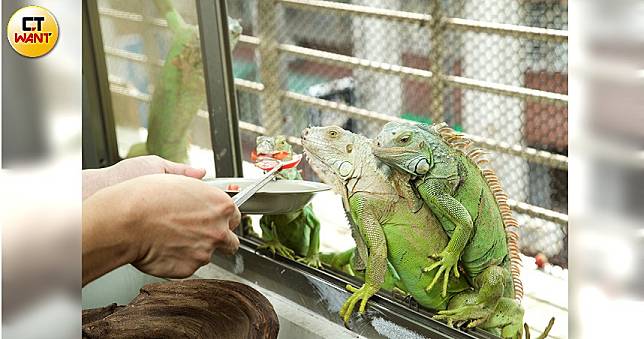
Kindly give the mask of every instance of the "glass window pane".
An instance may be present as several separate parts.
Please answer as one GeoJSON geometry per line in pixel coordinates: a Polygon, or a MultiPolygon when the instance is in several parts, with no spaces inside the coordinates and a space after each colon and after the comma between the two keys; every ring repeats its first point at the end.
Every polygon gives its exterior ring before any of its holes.
{"type": "Polygon", "coordinates": [[[123,158],[136,155],[155,154],[170,160],[207,168],[209,172],[215,173],[206,102],[195,1],[141,1],[99,0],[100,21],[111,92],[119,154],[123,158]]]}

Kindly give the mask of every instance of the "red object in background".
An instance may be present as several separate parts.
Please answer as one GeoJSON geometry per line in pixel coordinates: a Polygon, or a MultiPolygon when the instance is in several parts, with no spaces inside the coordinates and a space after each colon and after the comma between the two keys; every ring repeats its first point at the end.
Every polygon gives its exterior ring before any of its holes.
{"type": "Polygon", "coordinates": [[[289,154],[288,152],[284,151],[279,151],[281,152],[277,152],[273,153],[272,158],[279,160],[282,160],[286,158],[289,154]]]}
{"type": "Polygon", "coordinates": [[[539,269],[543,269],[544,268],[546,263],[548,263],[548,259],[547,258],[543,253],[540,253],[535,256],[535,263],[539,269]]]}
{"type": "Polygon", "coordinates": [[[238,191],[240,190],[240,186],[236,184],[230,184],[226,186],[226,190],[231,191],[239,192],[238,191]]]}
{"type": "Polygon", "coordinates": [[[281,162],[281,166],[280,170],[282,170],[296,167],[300,162],[302,158],[302,154],[294,154],[293,159],[288,161],[282,162],[274,158],[265,158],[255,163],[255,166],[265,171],[270,171],[281,162]]]}
{"type": "Polygon", "coordinates": [[[279,160],[282,160],[289,156],[289,152],[285,151],[276,152],[270,155],[266,154],[262,154],[258,155],[255,151],[251,151],[251,161],[256,162],[260,156],[263,157],[267,157],[279,160]]]}

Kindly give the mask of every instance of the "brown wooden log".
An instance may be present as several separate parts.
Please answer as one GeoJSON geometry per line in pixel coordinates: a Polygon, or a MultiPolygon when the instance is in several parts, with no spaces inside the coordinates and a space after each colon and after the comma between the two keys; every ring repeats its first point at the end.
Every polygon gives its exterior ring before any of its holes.
{"type": "Polygon", "coordinates": [[[277,338],[279,324],[277,316],[271,304],[263,295],[247,285],[235,282],[219,280],[187,280],[149,284],[140,289],[140,294],[124,307],[113,304],[103,308],[83,311],[83,338],[277,338]]]}

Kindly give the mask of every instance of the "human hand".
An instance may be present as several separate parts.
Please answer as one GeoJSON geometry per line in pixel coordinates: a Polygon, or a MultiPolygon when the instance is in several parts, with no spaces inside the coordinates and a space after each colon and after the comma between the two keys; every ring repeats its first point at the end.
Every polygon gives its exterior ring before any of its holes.
{"type": "MultiPolygon", "coordinates": [[[[171,278],[184,278],[189,276],[200,267],[210,262],[213,251],[217,251],[223,254],[234,254],[239,246],[239,240],[233,232],[240,222],[241,214],[231,199],[225,192],[194,179],[183,176],[158,174],[138,177],[107,188],[96,193],[84,203],[83,212],[100,214],[92,219],[104,220],[104,223],[84,219],[83,250],[83,281],[89,281],[105,272],[91,273],[92,268],[89,261],[86,274],[86,253],[90,252],[92,247],[99,247],[106,238],[116,244],[124,242],[124,246],[118,247],[124,252],[125,260],[144,272],[155,276],[171,278]],[[86,222],[93,225],[86,236],[86,222]],[[101,226],[110,230],[101,231],[101,226]]],[[[100,265],[102,260],[96,259],[94,265],[100,265]]]]}
{"type": "Polygon", "coordinates": [[[141,176],[153,174],[173,174],[182,175],[198,179],[203,178],[206,173],[205,169],[197,169],[185,164],[172,162],[155,155],[149,155],[125,159],[112,166],[102,169],[83,171],[83,200],[101,189],[107,187],[141,176]]]}

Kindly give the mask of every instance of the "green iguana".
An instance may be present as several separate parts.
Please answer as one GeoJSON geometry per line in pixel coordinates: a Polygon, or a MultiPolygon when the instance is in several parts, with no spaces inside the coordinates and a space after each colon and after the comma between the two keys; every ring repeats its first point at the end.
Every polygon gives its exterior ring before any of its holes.
{"type": "MultiPolygon", "coordinates": [[[[444,294],[436,289],[425,288],[440,275],[434,270],[423,273],[428,258],[433,261],[432,255],[441,251],[448,245],[449,237],[438,220],[426,204],[419,204],[408,177],[383,165],[372,153],[369,139],[334,126],[305,129],[302,136],[303,145],[311,166],[326,183],[331,185],[342,197],[345,210],[349,211],[353,221],[354,230],[353,234],[361,260],[366,261],[365,284],[359,288],[346,286],[353,293],[344,304],[340,312],[341,317],[347,322],[357,302],[361,301],[359,311],[363,313],[368,299],[375,294],[382,285],[388,259],[398,274],[404,289],[421,305],[432,310],[443,311],[443,316],[459,313],[462,308],[476,304],[479,291],[474,290],[463,275],[444,277],[449,280],[444,294]]],[[[523,331],[522,323],[524,311],[519,304],[509,297],[502,297],[495,303],[492,313],[485,320],[474,323],[477,327],[488,330],[505,338],[521,338],[523,331]]],[[[449,324],[459,326],[473,324],[469,320],[447,319],[449,324]]],[[[541,338],[547,335],[548,328],[541,338]]]]}
{"type": "Polygon", "coordinates": [[[344,304],[340,313],[346,323],[349,319],[351,314],[357,303],[361,301],[359,309],[362,314],[365,310],[367,300],[383,286],[388,269],[388,260],[400,278],[403,289],[408,293],[420,304],[433,309],[445,309],[450,298],[460,292],[468,290],[470,286],[464,278],[451,278],[447,297],[436,291],[425,291],[425,286],[431,282],[432,276],[418,274],[426,264],[427,257],[447,245],[448,237],[427,206],[414,211],[403,196],[392,185],[377,160],[371,152],[369,139],[334,126],[309,128],[303,131],[302,140],[305,152],[311,166],[324,182],[332,186],[333,190],[342,197],[343,206],[349,215],[352,227],[352,235],[356,243],[356,266],[360,269],[366,268],[364,275],[364,284],[359,288],[346,286],[353,294],[344,304]]]}
{"type": "MultiPolygon", "coordinates": [[[[165,14],[172,36],[169,50],[157,80],[149,108],[148,127],[148,134],[146,143],[135,144],[129,149],[128,157],[150,154],[154,154],[175,162],[185,162],[187,158],[187,152],[189,144],[189,129],[194,118],[205,101],[204,78],[198,27],[185,23],[181,16],[168,0],[157,0],[156,3],[161,13],[165,14]]],[[[235,46],[242,31],[240,23],[236,19],[228,18],[228,22],[231,50],[235,46]]]]}
{"type": "Polygon", "coordinates": [[[426,289],[431,290],[439,278],[443,276],[443,295],[445,293],[449,275],[453,272],[455,276],[459,276],[459,260],[466,275],[478,291],[476,302],[472,305],[440,314],[438,318],[454,321],[471,321],[470,325],[475,326],[488,318],[501,296],[515,298],[520,301],[523,293],[519,273],[521,261],[518,252],[516,222],[507,204],[507,195],[502,189],[498,179],[492,170],[482,168],[486,160],[481,158],[482,150],[475,148],[469,149],[471,142],[455,132],[445,124],[431,126],[423,124],[413,125],[404,123],[390,122],[384,126],[372,148],[375,156],[409,178],[411,186],[422,200],[435,214],[450,238],[448,245],[433,256],[440,260],[422,270],[428,272],[438,268],[437,274],[426,289]]]}
{"type": "MultiPolygon", "coordinates": [[[[262,230],[262,239],[266,242],[258,248],[268,248],[273,254],[277,253],[294,261],[296,255],[302,257],[296,260],[314,268],[320,267],[319,248],[320,224],[313,211],[312,204],[307,204],[302,210],[280,215],[264,215],[260,220],[260,226],[262,230]]],[[[283,135],[274,137],[258,136],[256,140],[256,149],[251,156],[255,160],[262,157],[269,157],[285,161],[292,160],[292,148],[283,135]]],[[[279,171],[276,176],[278,180],[303,180],[299,171],[296,167],[279,171]]]]}

